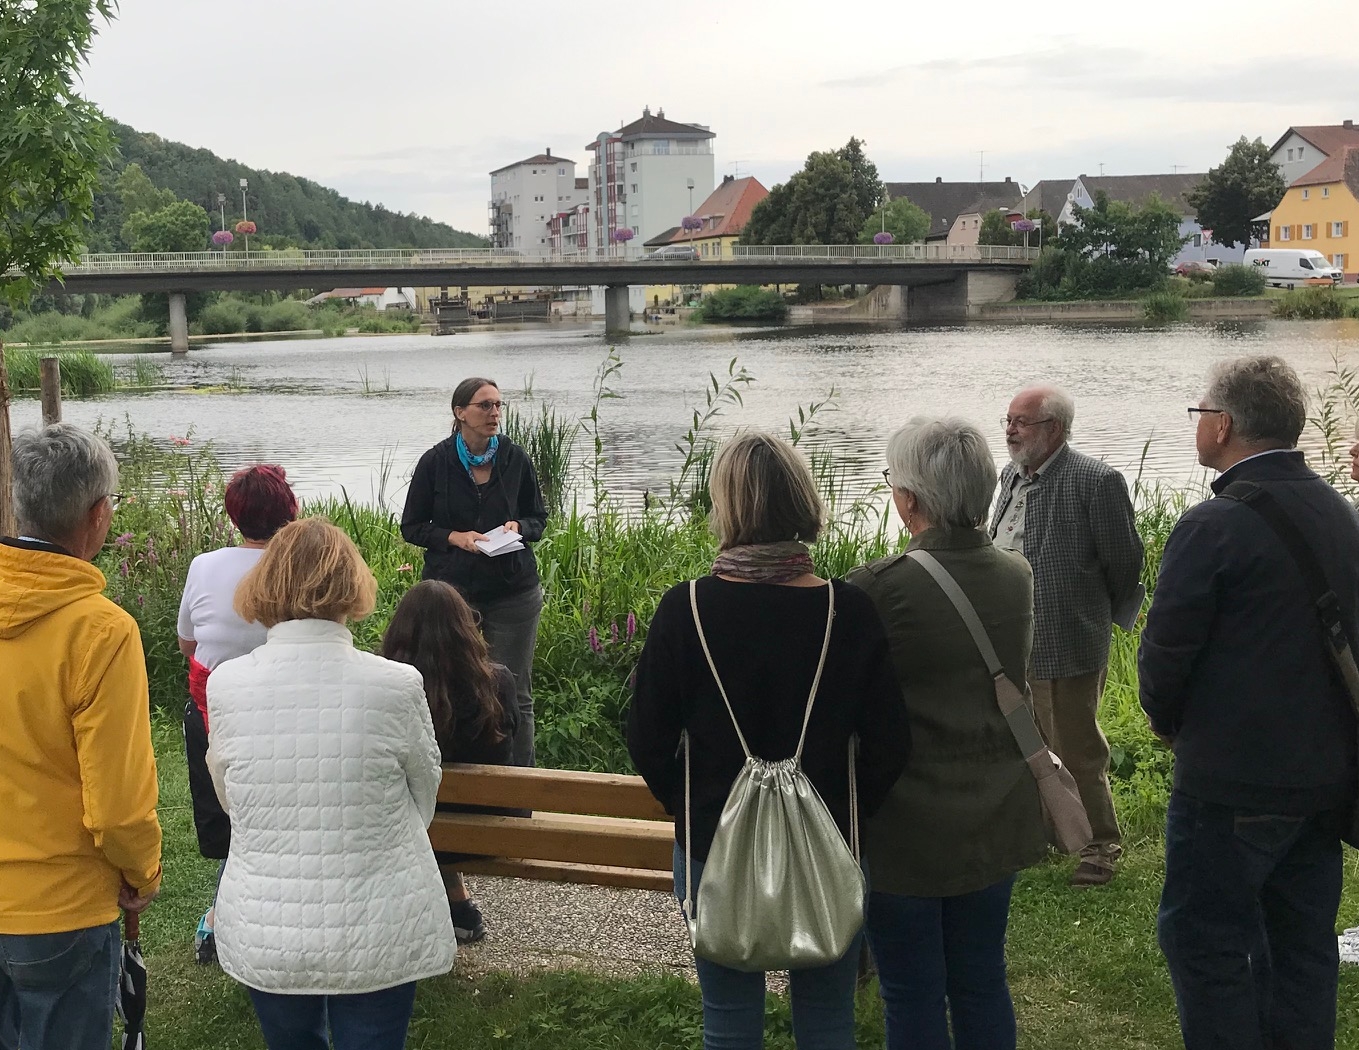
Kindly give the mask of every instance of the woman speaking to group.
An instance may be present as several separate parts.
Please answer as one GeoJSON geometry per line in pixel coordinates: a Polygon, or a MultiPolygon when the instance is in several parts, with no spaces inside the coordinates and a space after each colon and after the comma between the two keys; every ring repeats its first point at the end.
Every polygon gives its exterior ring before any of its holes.
{"type": "Polygon", "coordinates": [[[527,453],[499,432],[504,404],[495,381],[474,377],[460,381],[452,396],[453,434],[422,455],[412,477],[402,518],[402,534],[409,543],[425,548],[423,577],[452,583],[477,613],[493,662],[505,665],[514,675],[519,719],[512,752],[515,765],[534,765],[531,671],[543,596],[531,543],[542,537],[546,513],[535,472],[527,453]],[[522,541],[489,554],[477,544],[498,528],[518,535],[522,541]]]}

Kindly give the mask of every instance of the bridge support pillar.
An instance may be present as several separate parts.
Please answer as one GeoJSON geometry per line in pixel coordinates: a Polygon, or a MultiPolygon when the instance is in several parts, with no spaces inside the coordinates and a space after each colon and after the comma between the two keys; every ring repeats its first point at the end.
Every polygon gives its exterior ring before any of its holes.
{"type": "Polygon", "coordinates": [[[610,285],[605,287],[605,337],[617,334],[627,334],[630,329],[631,316],[629,300],[629,288],[625,285],[610,285]]]}
{"type": "Polygon", "coordinates": [[[185,354],[188,350],[188,328],[185,293],[179,292],[173,292],[168,295],[169,303],[169,333],[171,350],[173,354],[185,354]]]}
{"type": "Polygon", "coordinates": [[[920,323],[940,323],[961,322],[980,315],[980,307],[989,303],[1007,302],[1015,298],[1018,275],[1007,272],[964,271],[945,283],[910,287],[906,314],[909,321],[920,323]]]}

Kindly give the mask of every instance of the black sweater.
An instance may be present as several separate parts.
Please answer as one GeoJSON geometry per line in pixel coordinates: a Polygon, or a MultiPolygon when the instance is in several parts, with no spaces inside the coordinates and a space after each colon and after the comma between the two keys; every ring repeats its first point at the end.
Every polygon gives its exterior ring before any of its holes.
{"type": "MultiPolygon", "coordinates": [[[[1356,730],[1351,704],[1326,655],[1311,595],[1288,552],[1259,513],[1235,500],[1215,497],[1187,510],[1166,543],[1157,586],[1141,641],[1138,664],[1142,705],[1156,731],[1174,738],[1176,788],[1205,802],[1299,815],[1348,803],[1356,796],[1356,730]]],[[[1313,549],[1339,601],[1343,624],[1353,645],[1359,642],[1359,519],[1354,508],[1306,466],[1302,452],[1276,452],[1236,464],[1212,483],[1215,493],[1238,479],[1256,482],[1279,502],[1313,549]]]]}
{"type": "Polygon", "coordinates": [[[449,546],[449,532],[486,532],[516,519],[525,545],[541,538],[547,516],[533,466],[523,449],[501,436],[488,483],[478,486],[459,460],[454,436],[441,441],[421,457],[412,476],[402,517],[401,534],[410,543],[425,548],[423,579],[440,579],[453,585],[473,604],[527,591],[540,582],[531,548],[493,557],[449,546]]]}
{"type": "MultiPolygon", "coordinates": [[[[677,753],[682,729],[688,729],[692,748],[693,855],[705,861],[727,795],[745,757],[702,651],[691,614],[687,581],[668,590],[653,617],[637,671],[635,691],[628,717],[627,740],[632,760],[657,799],[676,817],[676,841],[684,846],[684,754],[677,753]]],[[[698,602],[705,634],[743,733],[754,756],[772,761],[793,756],[824,635],[827,600],[826,589],[730,582],[711,576],[698,580],[698,602]]],[[[867,594],[849,584],[836,580],[836,608],[830,646],[803,750],[803,768],[844,834],[848,828],[848,740],[856,732],[860,738],[857,777],[862,820],[878,808],[905,764],[910,742],[904,707],[881,621],[867,594]]]]}

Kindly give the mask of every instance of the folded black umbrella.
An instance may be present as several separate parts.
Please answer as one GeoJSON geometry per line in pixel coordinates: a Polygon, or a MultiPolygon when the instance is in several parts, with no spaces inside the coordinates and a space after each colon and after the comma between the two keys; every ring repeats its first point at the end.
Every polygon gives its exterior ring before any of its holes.
{"type": "Polygon", "coordinates": [[[120,992],[117,1004],[117,1013],[123,1023],[122,1050],[146,1050],[144,1024],[147,1006],[147,972],[139,941],[139,914],[124,912],[124,939],[121,958],[120,992]]]}

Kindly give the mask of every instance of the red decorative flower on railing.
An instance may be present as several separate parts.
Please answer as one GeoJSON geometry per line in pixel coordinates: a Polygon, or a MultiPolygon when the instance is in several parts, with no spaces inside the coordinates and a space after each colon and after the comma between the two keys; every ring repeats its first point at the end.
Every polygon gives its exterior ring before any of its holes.
{"type": "Polygon", "coordinates": [[[255,222],[248,220],[244,220],[235,224],[235,229],[236,233],[247,236],[257,233],[257,227],[255,222]]]}
{"type": "Polygon", "coordinates": [[[220,247],[223,247],[230,244],[234,241],[234,236],[229,230],[219,230],[212,235],[212,243],[220,247]]]}
{"type": "Polygon", "coordinates": [[[616,243],[625,243],[634,238],[634,231],[630,228],[621,228],[613,231],[612,238],[616,243]]]}
{"type": "Polygon", "coordinates": [[[697,231],[703,228],[703,219],[695,215],[683,217],[681,223],[681,227],[686,231],[697,231]]]}
{"type": "Polygon", "coordinates": [[[893,243],[895,239],[891,232],[882,231],[873,235],[873,241],[875,245],[888,245],[893,243]]]}

